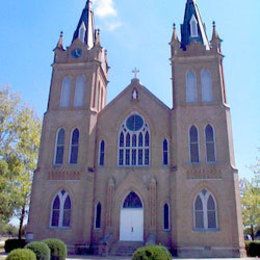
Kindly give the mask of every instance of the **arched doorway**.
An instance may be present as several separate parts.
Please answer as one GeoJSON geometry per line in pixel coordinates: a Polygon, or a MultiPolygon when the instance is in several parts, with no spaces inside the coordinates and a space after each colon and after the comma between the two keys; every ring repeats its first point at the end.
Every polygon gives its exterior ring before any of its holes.
{"type": "Polygon", "coordinates": [[[123,203],[120,214],[120,241],[143,241],[144,231],[144,212],[143,205],[140,199],[136,193],[135,192],[131,192],[126,198],[123,203]]]}

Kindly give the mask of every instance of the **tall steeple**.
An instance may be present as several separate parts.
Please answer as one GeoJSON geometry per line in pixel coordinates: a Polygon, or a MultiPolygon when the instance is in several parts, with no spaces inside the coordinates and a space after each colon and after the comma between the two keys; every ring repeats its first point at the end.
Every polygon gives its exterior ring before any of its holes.
{"type": "Polygon", "coordinates": [[[91,0],[87,0],[85,7],[82,12],[82,14],[81,16],[73,37],[72,44],[76,39],[80,39],[83,43],[87,45],[90,50],[94,45],[95,41],[95,37],[94,18],[94,14],[92,8],[92,2],[91,0]]]}
{"type": "Polygon", "coordinates": [[[205,26],[202,20],[199,10],[198,6],[195,0],[187,0],[186,5],[184,19],[183,25],[182,23],[181,28],[181,48],[186,51],[187,46],[192,42],[197,42],[203,44],[209,51],[209,43],[206,32],[205,26]]]}

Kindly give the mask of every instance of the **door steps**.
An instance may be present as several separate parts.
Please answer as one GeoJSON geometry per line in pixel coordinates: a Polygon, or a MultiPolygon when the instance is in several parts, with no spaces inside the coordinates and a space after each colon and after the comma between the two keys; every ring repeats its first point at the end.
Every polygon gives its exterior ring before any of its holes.
{"type": "Polygon", "coordinates": [[[140,242],[126,241],[119,241],[114,244],[113,244],[111,248],[110,255],[115,256],[132,256],[135,251],[140,247],[144,246],[144,242],[140,242]]]}

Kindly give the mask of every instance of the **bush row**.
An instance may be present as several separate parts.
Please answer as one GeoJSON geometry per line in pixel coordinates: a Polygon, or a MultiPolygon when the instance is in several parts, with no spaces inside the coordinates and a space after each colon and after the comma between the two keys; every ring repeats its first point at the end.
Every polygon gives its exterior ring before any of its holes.
{"type": "Polygon", "coordinates": [[[256,241],[246,241],[245,246],[247,254],[250,257],[260,257],[260,240],[256,241]]]}
{"type": "Polygon", "coordinates": [[[139,259],[148,260],[172,260],[172,256],[168,249],[162,246],[147,246],[137,249],[132,258],[132,260],[141,260],[139,259]]]}
{"type": "Polygon", "coordinates": [[[7,260],[65,260],[67,256],[67,248],[66,246],[61,240],[57,239],[49,239],[41,241],[32,242],[27,245],[26,244],[25,240],[11,239],[12,240],[7,240],[5,243],[5,249],[6,253],[10,253],[7,258],[7,260]]]}

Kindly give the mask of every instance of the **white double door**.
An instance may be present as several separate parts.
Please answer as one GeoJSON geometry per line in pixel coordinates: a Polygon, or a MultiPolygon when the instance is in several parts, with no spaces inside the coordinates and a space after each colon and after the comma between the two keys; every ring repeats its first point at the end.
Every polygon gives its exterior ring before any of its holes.
{"type": "Polygon", "coordinates": [[[143,208],[136,208],[138,209],[132,208],[123,208],[121,209],[120,218],[120,241],[143,241],[144,233],[144,213],[143,208]]]}

